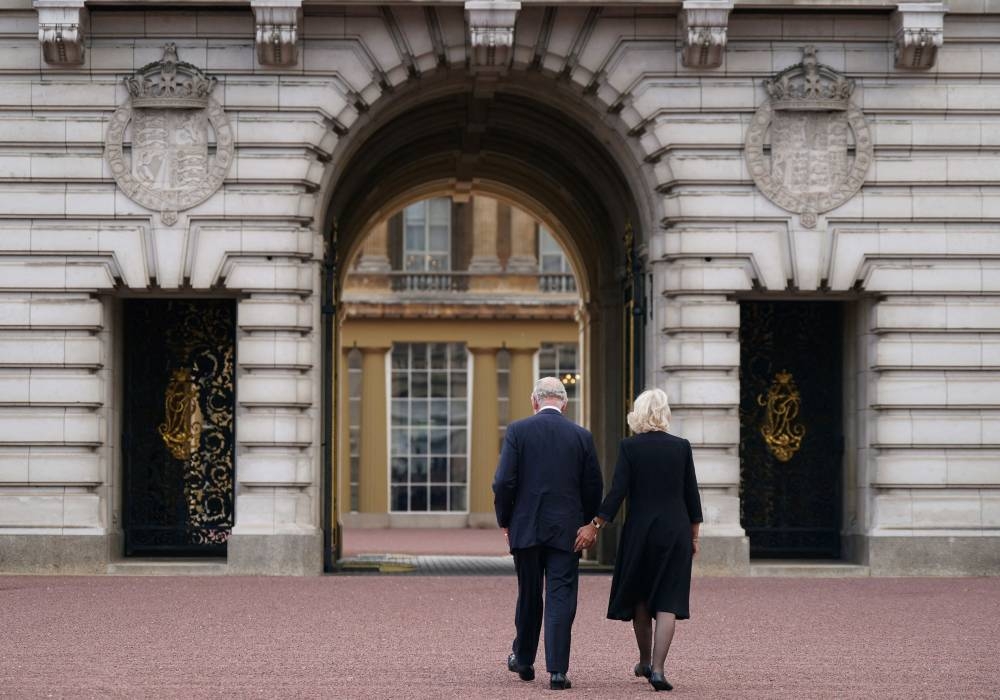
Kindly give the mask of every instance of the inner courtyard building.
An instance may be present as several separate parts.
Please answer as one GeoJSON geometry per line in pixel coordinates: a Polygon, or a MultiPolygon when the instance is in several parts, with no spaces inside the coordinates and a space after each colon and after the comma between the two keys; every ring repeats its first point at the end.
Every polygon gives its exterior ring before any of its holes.
{"type": "Polygon", "coordinates": [[[581,423],[580,305],[573,271],[559,243],[544,226],[521,208],[478,194],[461,203],[445,196],[419,200],[379,223],[362,239],[360,250],[348,267],[341,297],[339,329],[342,352],[339,493],[344,527],[496,527],[490,486],[506,424],[531,414],[529,396],[539,376],[559,376],[570,396],[566,416],[581,423]]]}
{"type": "MultiPolygon", "coordinates": [[[[0,572],[116,573],[131,562],[178,562],[176,572],[313,575],[336,570],[345,528],[495,528],[489,485],[505,425],[529,412],[530,383],[543,373],[558,376],[571,392],[570,417],[592,431],[608,483],[631,401],[646,386],[665,389],[674,411],[670,430],[692,442],[705,517],[698,574],[746,574],[766,561],[828,561],[875,575],[1000,574],[1000,93],[1000,9],[991,2],[680,0],[593,3],[501,0],[375,4],[361,0],[152,0],[9,0],[0,9],[0,572]]],[[[611,526],[588,557],[610,564],[618,531],[611,526]]]]}

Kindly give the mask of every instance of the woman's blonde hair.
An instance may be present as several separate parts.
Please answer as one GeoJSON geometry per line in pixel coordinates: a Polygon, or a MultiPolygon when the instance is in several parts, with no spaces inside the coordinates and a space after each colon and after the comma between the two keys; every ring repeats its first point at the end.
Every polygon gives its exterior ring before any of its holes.
{"type": "Polygon", "coordinates": [[[668,431],[671,414],[667,394],[660,389],[653,388],[642,392],[635,400],[632,411],[628,414],[627,419],[628,424],[633,433],[644,433],[652,431],[668,431]]]}

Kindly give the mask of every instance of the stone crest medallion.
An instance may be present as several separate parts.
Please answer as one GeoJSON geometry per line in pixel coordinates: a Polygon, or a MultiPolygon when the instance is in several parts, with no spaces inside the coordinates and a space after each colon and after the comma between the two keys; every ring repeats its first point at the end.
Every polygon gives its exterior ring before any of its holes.
{"type": "Polygon", "coordinates": [[[814,47],[806,46],[802,63],[786,69],[764,84],[770,98],[757,110],[749,126],[745,150],[749,171],[756,185],[765,196],[783,209],[799,214],[802,225],[808,228],[816,227],[818,214],[838,207],[856,194],[862,185],[873,158],[873,143],[870,130],[863,114],[850,100],[855,82],[817,61],[814,47]]]}
{"type": "Polygon", "coordinates": [[[160,212],[163,224],[170,225],[177,222],[177,212],[195,206],[210,197],[221,185],[233,161],[234,139],[230,123],[222,107],[210,96],[217,82],[189,63],[179,62],[175,44],[167,44],[161,61],[149,64],[123,80],[130,100],[118,108],[111,117],[106,139],[105,155],[117,184],[127,196],[143,206],[160,212]]]}

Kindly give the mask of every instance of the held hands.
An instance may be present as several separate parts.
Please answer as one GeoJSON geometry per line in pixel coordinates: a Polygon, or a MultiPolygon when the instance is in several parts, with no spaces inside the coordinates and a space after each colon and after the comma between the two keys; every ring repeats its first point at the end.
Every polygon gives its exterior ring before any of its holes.
{"type": "Polygon", "coordinates": [[[574,551],[579,552],[592,546],[596,542],[598,530],[591,522],[578,529],[577,536],[574,547],[574,551]]]}

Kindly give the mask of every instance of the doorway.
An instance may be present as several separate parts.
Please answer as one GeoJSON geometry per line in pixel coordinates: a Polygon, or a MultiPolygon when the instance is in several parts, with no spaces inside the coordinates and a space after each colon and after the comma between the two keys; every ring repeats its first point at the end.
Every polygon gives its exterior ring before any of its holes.
{"type": "Polygon", "coordinates": [[[749,538],[751,558],[839,558],[841,554],[842,482],[844,444],[842,424],[842,351],[843,305],[835,302],[745,301],[740,304],[740,410],[741,523],[749,538]]]}
{"type": "Polygon", "coordinates": [[[124,305],[124,393],[122,424],[124,483],[123,523],[125,556],[224,556],[234,520],[235,301],[231,300],[125,300],[124,305]]]}

